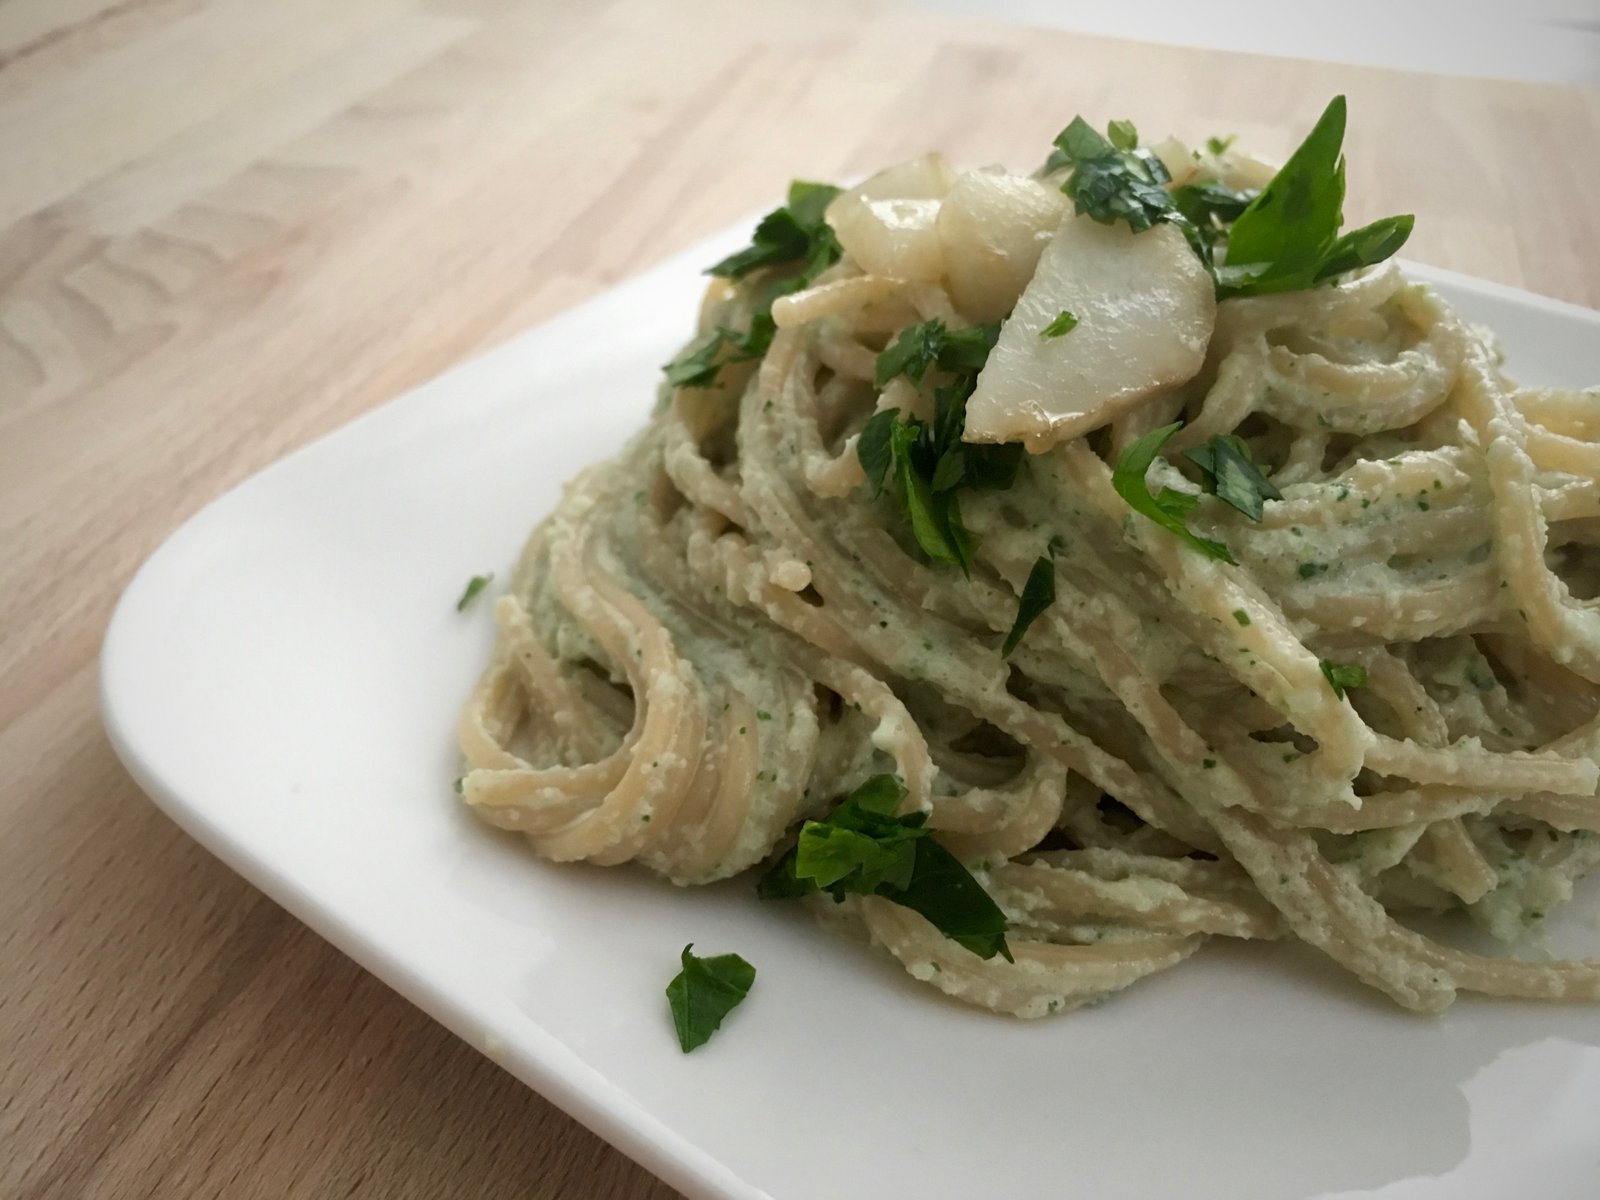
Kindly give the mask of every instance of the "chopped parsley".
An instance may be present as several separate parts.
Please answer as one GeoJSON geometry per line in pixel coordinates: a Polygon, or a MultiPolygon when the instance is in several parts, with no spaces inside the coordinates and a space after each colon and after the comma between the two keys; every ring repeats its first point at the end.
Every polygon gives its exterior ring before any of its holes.
{"type": "Polygon", "coordinates": [[[1307,561],[1299,564],[1296,572],[1301,580],[1308,580],[1325,573],[1329,570],[1329,564],[1322,562],[1307,561]]]}
{"type": "Polygon", "coordinates": [[[867,779],[823,821],[806,821],[794,848],[780,858],[758,885],[758,895],[765,899],[793,898],[825,891],[838,901],[848,894],[875,894],[919,913],[949,938],[985,960],[999,954],[1011,962],[1004,914],[974,877],[925,827],[926,812],[896,815],[908,792],[897,776],[882,774],[867,779]]]}
{"type": "Polygon", "coordinates": [[[1219,157],[1225,153],[1234,143],[1237,139],[1237,134],[1230,134],[1225,137],[1213,136],[1206,139],[1205,145],[1207,150],[1211,155],[1219,157]]]}
{"type": "Polygon", "coordinates": [[[1251,619],[1246,611],[1242,608],[1233,610],[1232,616],[1241,627],[1247,627],[1251,625],[1251,619]]]}
{"type": "Polygon", "coordinates": [[[806,263],[808,273],[814,275],[838,260],[841,250],[831,229],[824,220],[825,210],[842,189],[830,184],[796,180],[790,183],[786,205],[766,214],[756,225],[750,245],[714,264],[705,273],[736,280],[760,268],[801,261],[806,263]]]}
{"type": "Polygon", "coordinates": [[[1344,699],[1347,689],[1366,686],[1368,681],[1367,669],[1363,666],[1352,664],[1337,664],[1325,659],[1319,662],[1322,673],[1337,697],[1344,699]]]}
{"type": "Polygon", "coordinates": [[[894,378],[903,374],[915,384],[920,384],[929,368],[935,366],[952,373],[976,372],[982,369],[999,335],[999,322],[965,329],[950,329],[940,320],[934,319],[902,329],[895,339],[876,359],[874,383],[881,390],[894,378]]]}
{"type": "Polygon", "coordinates": [[[878,357],[875,378],[880,388],[901,375],[920,386],[935,366],[951,380],[933,391],[933,422],[910,416],[902,420],[898,409],[885,409],[868,420],[857,439],[857,456],[876,498],[891,484],[914,539],[928,560],[969,570],[978,541],[961,520],[959,494],[962,489],[1005,489],[1013,482],[1024,450],[1020,444],[978,445],[963,443],[966,405],[998,333],[998,324],[953,331],[936,319],[904,329],[878,357]]]}
{"type": "Polygon", "coordinates": [[[1014,651],[1029,627],[1056,599],[1054,562],[1047,556],[1040,556],[1033,565],[1023,587],[1015,620],[1002,645],[1002,658],[1008,657],[1014,651]]]}
{"type": "Polygon", "coordinates": [[[757,973],[752,965],[735,953],[702,958],[692,954],[692,943],[685,946],[681,955],[682,969],[665,988],[681,1050],[686,1054],[704,1044],[721,1025],[725,1017],[745,999],[757,973]]]}
{"type": "Polygon", "coordinates": [[[840,258],[843,250],[824,218],[825,209],[841,190],[832,185],[798,180],[791,183],[786,205],[765,215],[756,226],[751,245],[714,264],[706,273],[737,280],[763,268],[786,266],[793,268],[760,287],[748,329],[741,330],[719,325],[663,368],[668,382],[677,388],[711,387],[723,366],[760,358],[769,347],[777,329],[770,313],[773,301],[803,287],[840,258]]]}
{"type": "Polygon", "coordinates": [[[1254,190],[1236,191],[1217,180],[1182,185],[1172,190],[1171,199],[1173,204],[1192,224],[1200,241],[1210,250],[1226,232],[1228,226],[1242,214],[1257,194],[1254,190]]]}
{"type": "Polygon", "coordinates": [[[1236,562],[1228,548],[1220,542],[1199,536],[1188,529],[1185,520],[1198,501],[1196,495],[1164,487],[1157,495],[1150,492],[1146,477],[1148,470],[1165,443],[1180,427],[1180,423],[1173,423],[1143,435],[1126,448],[1115,468],[1112,479],[1113,487],[1133,510],[1178,536],[1193,548],[1212,558],[1232,564],[1236,562]]]}
{"type": "Polygon", "coordinates": [[[687,351],[663,367],[667,381],[676,387],[697,388],[707,387],[714,383],[723,365],[756,357],[740,348],[741,335],[736,331],[725,327],[718,327],[693,343],[687,351]],[[730,348],[734,351],[731,355],[723,352],[730,348]]]}
{"type": "Polygon", "coordinates": [[[1390,258],[1406,241],[1414,224],[1412,215],[1392,216],[1339,236],[1345,192],[1345,164],[1342,151],[1347,105],[1342,95],[1333,98],[1310,133],[1274,177],[1229,226],[1225,264],[1216,268],[1219,296],[1256,295],[1309,288],[1328,278],[1390,258]]]}
{"type": "Polygon", "coordinates": [[[1138,146],[1138,136],[1136,128],[1132,121],[1124,120],[1113,120],[1108,123],[1107,131],[1109,140],[1116,149],[1124,151],[1132,151],[1138,146]]]}
{"type": "MultiPolygon", "coordinates": [[[[1106,225],[1122,220],[1136,233],[1162,222],[1176,226],[1214,277],[1219,298],[1306,289],[1341,274],[1388,259],[1407,241],[1413,225],[1412,215],[1390,216],[1340,236],[1345,185],[1342,149],[1346,115],[1345,97],[1335,96],[1305,140],[1261,192],[1236,191],[1215,180],[1168,189],[1172,176],[1154,153],[1139,147],[1131,124],[1114,121],[1104,137],[1078,116],[1058,135],[1044,169],[1046,174],[1070,165],[1072,170],[1061,189],[1074,200],[1076,211],[1106,225]],[[1225,243],[1220,263],[1215,248],[1225,243]]],[[[1232,139],[1209,139],[1211,154],[1222,154],[1232,139]]]]}
{"type": "Polygon", "coordinates": [[[864,425],[857,439],[857,457],[873,489],[874,497],[880,495],[893,462],[892,437],[898,421],[899,409],[891,408],[875,413],[864,425]]]}
{"type": "Polygon", "coordinates": [[[1254,521],[1262,520],[1264,499],[1281,499],[1281,493],[1266,477],[1252,460],[1248,446],[1235,435],[1215,435],[1204,443],[1185,452],[1184,457],[1199,466],[1206,478],[1207,490],[1254,521]]]}
{"type": "Polygon", "coordinates": [[[472,602],[493,580],[495,574],[491,573],[484,575],[474,575],[467,584],[455,606],[457,612],[464,611],[472,602]]]}
{"type": "Polygon", "coordinates": [[[1051,340],[1069,333],[1078,326],[1079,321],[1076,315],[1064,308],[1059,314],[1040,330],[1039,336],[1041,340],[1051,340]]]}
{"type": "Polygon", "coordinates": [[[1056,137],[1053,151],[1045,165],[1046,174],[1065,166],[1073,167],[1060,189],[1074,201],[1075,211],[1105,225],[1124,220],[1135,233],[1161,222],[1172,223],[1184,233],[1203,260],[1210,263],[1209,246],[1200,239],[1192,221],[1177,208],[1166,188],[1172,177],[1160,159],[1150,152],[1137,146],[1137,133],[1129,122],[1113,122],[1104,137],[1078,115],[1056,137]]]}

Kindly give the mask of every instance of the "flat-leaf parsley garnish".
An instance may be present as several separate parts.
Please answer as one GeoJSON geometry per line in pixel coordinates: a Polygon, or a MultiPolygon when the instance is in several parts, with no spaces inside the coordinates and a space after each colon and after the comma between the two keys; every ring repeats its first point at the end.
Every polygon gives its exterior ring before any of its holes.
{"type": "Polygon", "coordinates": [[[822,821],[806,821],[795,846],[778,860],[757,887],[763,899],[793,898],[825,891],[837,901],[850,894],[876,895],[918,912],[948,938],[985,960],[998,955],[1014,961],[1005,936],[1006,916],[974,877],[925,827],[926,812],[897,813],[907,793],[900,779],[884,773],[867,780],[822,821]]]}
{"type": "Polygon", "coordinates": [[[706,273],[736,280],[766,268],[789,267],[759,287],[748,329],[718,326],[664,368],[667,381],[676,387],[700,388],[712,386],[724,365],[755,360],[765,354],[777,329],[770,312],[773,301],[805,286],[840,259],[843,251],[823,216],[828,205],[841,191],[834,185],[797,180],[790,184],[786,205],[765,215],[756,226],[750,245],[713,265],[706,273]]]}
{"type": "Polygon", "coordinates": [[[1038,336],[1043,340],[1051,340],[1071,332],[1079,323],[1077,316],[1068,310],[1063,309],[1048,323],[1041,329],[1038,336]]]}
{"type": "Polygon", "coordinates": [[[1342,152],[1347,106],[1343,95],[1334,97],[1310,133],[1274,177],[1229,226],[1225,263],[1216,268],[1219,297],[1256,295],[1309,288],[1327,278],[1388,259],[1405,243],[1413,227],[1412,215],[1390,216],[1339,237],[1345,193],[1345,163],[1342,152]]]}
{"type": "Polygon", "coordinates": [[[1367,686],[1368,676],[1366,667],[1356,664],[1338,664],[1324,659],[1319,662],[1322,673],[1337,697],[1343,699],[1348,689],[1367,686]]]}
{"type": "Polygon", "coordinates": [[[805,262],[809,273],[816,274],[839,259],[840,248],[831,228],[824,221],[825,210],[842,189],[830,184],[796,180],[790,184],[786,205],[767,214],[757,223],[751,245],[723,259],[708,269],[708,274],[737,280],[759,268],[801,261],[805,262]]]}
{"type": "Polygon", "coordinates": [[[469,580],[455,606],[457,612],[464,611],[472,602],[492,581],[494,577],[493,572],[485,575],[475,575],[469,580]]]}
{"type": "Polygon", "coordinates": [[[1114,489],[1135,511],[1177,535],[1193,548],[1212,558],[1232,564],[1236,561],[1225,544],[1195,534],[1187,528],[1186,519],[1199,499],[1193,494],[1165,487],[1157,494],[1150,493],[1146,477],[1149,468],[1169,438],[1181,427],[1181,423],[1173,423],[1144,434],[1125,449],[1114,470],[1112,480],[1114,489]]]}
{"type": "Polygon", "coordinates": [[[1002,645],[1002,658],[1009,657],[1020,642],[1029,627],[1056,599],[1054,562],[1047,556],[1040,556],[1033,565],[1021,591],[1017,616],[1002,645]]]}
{"type": "MultiPolygon", "coordinates": [[[[1078,212],[1106,225],[1123,220],[1136,233],[1162,222],[1177,226],[1213,275],[1219,299],[1305,289],[1341,274],[1386,260],[1403,246],[1413,227],[1412,215],[1390,216],[1340,236],[1345,180],[1342,146],[1346,115],[1345,97],[1336,95],[1301,145],[1261,192],[1237,191],[1214,179],[1172,187],[1171,175],[1158,156],[1138,145],[1130,124],[1114,121],[1104,137],[1078,116],[1058,135],[1043,172],[1072,167],[1062,186],[1078,212]],[[1226,245],[1219,263],[1216,251],[1226,245]]],[[[1231,139],[1207,142],[1213,156],[1226,150],[1231,139]]]]}
{"type": "Polygon", "coordinates": [[[978,541],[961,519],[959,493],[965,489],[1005,489],[1012,483],[1024,452],[1020,444],[980,445],[962,442],[967,401],[998,335],[998,323],[954,330],[935,319],[905,328],[877,357],[875,382],[881,389],[900,376],[921,387],[935,368],[948,381],[933,388],[933,421],[902,416],[897,408],[883,409],[865,422],[857,441],[856,454],[875,497],[890,486],[919,548],[932,561],[969,570],[978,541]]]}
{"type": "Polygon", "coordinates": [[[1258,523],[1262,519],[1264,499],[1282,499],[1279,491],[1252,460],[1248,446],[1235,435],[1216,435],[1203,443],[1184,452],[1184,457],[1198,466],[1206,477],[1207,488],[1228,504],[1258,523]]]}
{"type": "Polygon", "coordinates": [[[1114,122],[1104,137],[1078,115],[1055,137],[1055,148],[1045,164],[1046,175],[1065,165],[1073,168],[1060,189],[1074,201],[1075,211],[1105,225],[1121,220],[1137,233],[1161,221],[1178,226],[1204,261],[1209,262],[1209,244],[1200,239],[1191,221],[1176,206],[1166,187],[1172,177],[1161,160],[1148,150],[1137,147],[1137,133],[1129,122],[1114,122]]]}
{"type": "Polygon", "coordinates": [[[685,1054],[705,1043],[720,1026],[725,1017],[744,1000],[752,985],[756,974],[755,968],[738,954],[702,957],[692,954],[692,943],[685,946],[681,954],[681,970],[665,988],[680,1046],[685,1054]]]}

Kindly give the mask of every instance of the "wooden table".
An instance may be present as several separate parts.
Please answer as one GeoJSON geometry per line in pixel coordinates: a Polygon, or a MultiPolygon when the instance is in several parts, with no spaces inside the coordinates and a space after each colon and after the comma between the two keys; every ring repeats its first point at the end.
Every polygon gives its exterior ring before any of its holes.
{"type": "Polygon", "coordinates": [[[116,763],[98,723],[95,656],[113,603],[135,567],[186,515],[273,459],[483,348],[773,200],[791,174],[837,178],[935,145],[964,160],[1034,163],[1074,111],[1198,137],[1231,131],[1280,156],[1336,90],[1351,96],[1351,218],[1416,211],[1415,258],[1600,306],[1600,93],[1360,70],[969,25],[864,3],[442,0],[0,0],[0,1195],[27,1197],[665,1197],[672,1193],[398,998],[208,856],[149,804],[116,763]]]}

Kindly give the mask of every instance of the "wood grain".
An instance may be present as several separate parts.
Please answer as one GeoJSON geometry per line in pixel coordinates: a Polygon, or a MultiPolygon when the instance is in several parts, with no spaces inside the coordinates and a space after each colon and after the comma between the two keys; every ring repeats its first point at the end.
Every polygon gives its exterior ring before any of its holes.
{"type": "Polygon", "coordinates": [[[200,850],[151,806],[116,764],[97,721],[95,655],[114,600],[136,566],[186,515],[264,464],[482,348],[769,202],[791,175],[841,176],[935,145],[963,160],[1032,162],[1072,112],[1132,117],[1146,130],[1232,133],[1280,155],[1336,90],[1351,96],[1352,218],[1415,210],[1414,257],[1586,304],[1600,303],[1600,94],[1577,90],[1408,75],[983,27],[858,2],[376,0],[0,0],[0,872],[0,1195],[24,1197],[664,1197],[673,1194],[363,973],[200,850]]]}

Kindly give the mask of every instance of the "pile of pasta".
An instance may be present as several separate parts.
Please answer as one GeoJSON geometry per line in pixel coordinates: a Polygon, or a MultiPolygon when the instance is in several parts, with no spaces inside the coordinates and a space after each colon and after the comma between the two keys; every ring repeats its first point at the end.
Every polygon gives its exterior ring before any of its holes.
{"type": "MultiPolygon", "coordinates": [[[[1217,301],[1198,370],[1070,438],[1034,438],[1011,487],[964,495],[961,513],[976,542],[969,573],[920,555],[889,495],[873,495],[856,448],[875,412],[927,413],[940,371],[878,385],[874,365],[899,332],[930,319],[958,331],[1011,309],[1031,266],[996,242],[987,213],[957,211],[967,175],[932,157],[864,193],[905,203],[902,225],[867,228],[835,219],[844,253],[800,289],[768,299],[775,332],[759,358],[728,353],[710,382],[665,388],[645,427],[614,460],[583,471],[533,534],[494,613],[500,642],[460,721],[466,803],[550,860],[640,865],[681,885],[720,880],[765,862],[870,775],[894,772],[937,839],[963,862],[1007,916],[1012,959],[977,957],[911,910],[877,894],[807,900],[895,957],[913,976],[973,1005],[1025,1017],[1065,1011],[1182,962],[1210,937],[1303,940],[1409,1009],[1440,1011],[1463,989],[1497,996],[1600,1000],[1600,963],[1474,954],[1418,933],[1401,918],[1456,910],[1508,941],[1538,928],[1600,859],[1600,392],[1517,387],[1504,373],[1493,339],[1391,263],[1300,291],[1217,301]],[[1233,563],[1206,556],[1130,508],[1111,480],[1117,459],[1143,434],[1181,421],[1150,482],[1200,494],[1180,452],[1218,434],[1238,436],[1278,489],[1258,522],[1202,494],[1188,524],[1229,548],[1233,563]],[[1000,654],[1031,564],[1051,558],[1056,595],[1009,657],[1000,654]],[[1365,669],[1364,687],[1330,687],[1328,661],[1365,669]]],[[[747,328],[766,313],[761,272],[710,286],[698,333],[747,328]]],[[[1033,216],[1032,259],[1071,215],[1051,179],[990,172],[1033,216]]],[[[1254,159],[1220,152],[1182,159],[1232,186],[1261,185],[1254,159]]]]}

